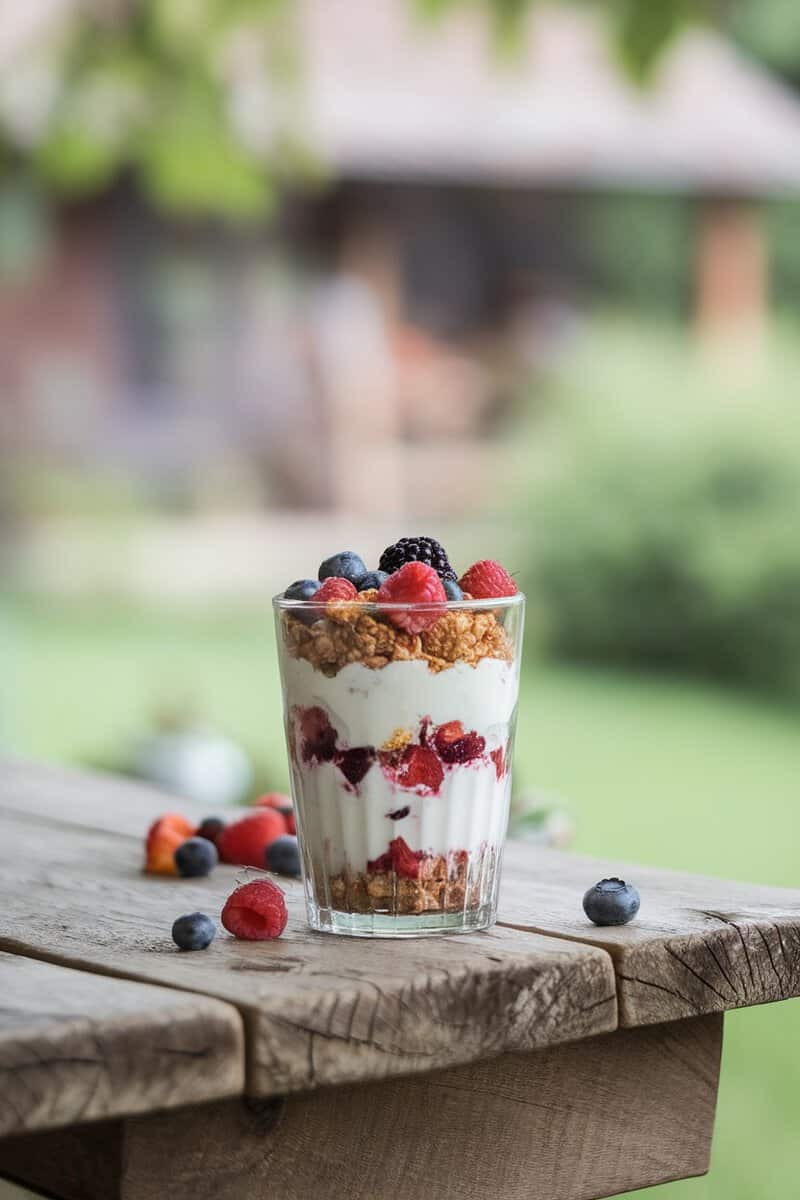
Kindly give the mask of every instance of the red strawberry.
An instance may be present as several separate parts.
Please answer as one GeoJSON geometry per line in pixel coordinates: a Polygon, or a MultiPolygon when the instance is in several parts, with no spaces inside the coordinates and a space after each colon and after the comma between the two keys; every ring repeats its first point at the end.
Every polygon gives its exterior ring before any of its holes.
{"type": "Polygon", "coordinates": [[[399,837],[390,841],[390,853],[393,868],[398,875],[410,878],[415,878],[419,875],[420,863],[424,855],[422,851],[412,851],[403,838],[399,837]]]}
{"type": "Polygon", "coordinates": [[[354,584],[346,579],[332,576],[325,579],[318,590],[314,594],[312,598],[315,602],[326,603],[351,601],[357,598],[358,592],[354,584]]]}
{"type": "Polygon", "coordinates": [[[468,592],[474,599],[491,599],[516,595],[518,591],[515,581],[499,563],[491,560],[481,560],[471,566],[459,580],[459,585],[464,592],[468,592]]]}
{"type": "Polygon", "coordinates": [[[292,799],[287,795],[276,792],[264,794],[256,799],[254,803],[256,807],[274,808],[283,816],[286,822],[288,834],[296,835],[296,826],[292,799]]]}
{"type": "Polygon", "coordinates": [[[239,939],[252,940],[267,940],[279,937],[285,928],[288,915],[283,891],[271,880],[259,879],[240,886],[230,895],[222,910],[221,921],[225,929],[239,939]]]}
{"type": "Polygon", "coordinates": [[[446,603],[447,598],[440,577],[432,567],[424,563],[413,561],[403,565],[381,585],[378,595],[378,604],[399,604],[409,606],[425,605],[423,609],[387,609],[387,615],[394,624],[412,634],[422,632],[436,622],[442,614],[436,606],[446,603]]]}
{"type": "Polygon", "coordinates": [[[266,847],[278,837],[287,832],[287,823],[282,814],[270,808],[260,810],[233,823],[225,828],[218,838],[217,847],[221,861],[231,864],[264,867],[266,847]]]}
{"type": "Polygon", "coordinates": [[[407,747],[404,751],[397,768],[395,777],[397,785],[407,790],[421,789],[434,794],[439,792],[444,776],[444,772],[440,761],[433,751],[425,747],[412,745],[407,747]]]}

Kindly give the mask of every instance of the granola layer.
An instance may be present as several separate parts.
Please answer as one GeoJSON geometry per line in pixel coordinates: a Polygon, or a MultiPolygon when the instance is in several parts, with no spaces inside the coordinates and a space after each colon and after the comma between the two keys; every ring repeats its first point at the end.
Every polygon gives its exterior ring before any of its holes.
{"type": "Polygon", "coordinates": [[[328,675],[334,675],[348,663],[359,662],[370,668],[379,669],[393,661],[424,659],[432,672],[439,672],[461,661],[473,666],[486,657],[512,661],[513,649],[507,633],[492,610],[448,610],[429,629],[417,634],[411,634],[393,624],[374,607],[377,591],[359,593],[358,601],[327,605],[325,616],[310,625],[289,613],[284,613],[283,624],[287,645],[294,656],[308,661],[317,669],[328,675]]]}
{"type": "Polygon", "coordinates": [[[467,865],[462,863],[448,872],[445,856],[434,856],[422,863],[419,875],[413,878],[404,877],[393,871],[369,871],[354,874],[346,872],[329,878],[329,883],[332,907],[341,911],[390,915],[411,915],[429,912],[454,912],[469,908],[477,908],[480,903],[480,880],[475,880],[467,888],[467,865]]]}

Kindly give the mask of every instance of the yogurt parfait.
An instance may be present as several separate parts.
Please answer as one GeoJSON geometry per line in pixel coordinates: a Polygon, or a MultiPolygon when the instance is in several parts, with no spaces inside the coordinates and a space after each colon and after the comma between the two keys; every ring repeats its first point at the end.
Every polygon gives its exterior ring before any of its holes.
{"type": "Polygon", "coordinates": [[[501,859],[509,808],[512,748],[517,705],[524,598],[504,568],[489,559],[476,563],[458,579],[441,546],[431,538],[407,538],[386,549],[375,572],[351,551],[335,555],[321,565],[317,579],[297,581],[275,600],[287,741],[310,925],[325,932],[386,936],[483,929],[495,919],[501,859]]]}

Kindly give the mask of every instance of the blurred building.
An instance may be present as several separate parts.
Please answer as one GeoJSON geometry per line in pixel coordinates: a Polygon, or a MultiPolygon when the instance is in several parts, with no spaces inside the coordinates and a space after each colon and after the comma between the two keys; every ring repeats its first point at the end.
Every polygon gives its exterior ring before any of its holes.
{"type": "MultiPolygon", "coordinates": [[[[147,209],[128,182],[92,203],[60,209],[47,251],[0,291],[0,385],[5,416],[0,433],[18,455],[34,450],[69,465],[131,472],[166,503],[226,502],[364,513],[462,513],[483,506],[502,480],[502,436],[520,379],[556,351],[579,311],[578,296],[593,285],[571,219],[578,197],[618,189],[678,192],[697,197],[693,318],[700,330],[757,338],[767,301],[767,265],[757,212],[760,196],[800,190],[800,101],[710,32],[690,32],[664,56],[652,85],[643,91],[621,75],[600,26],[586,10],[552,9],[536,14],[515,57],[499,59],[479,14],[466,10],[432,26],[420,24],[405,0],[307,0],[298,7],[308,139],[330,173],[325,188],[288,199],[279,218],[259,231],[166,221],[147,209]]],[[[258,135],[260,93],[244,55],[235,108],[251,137],[258,135]]]]}

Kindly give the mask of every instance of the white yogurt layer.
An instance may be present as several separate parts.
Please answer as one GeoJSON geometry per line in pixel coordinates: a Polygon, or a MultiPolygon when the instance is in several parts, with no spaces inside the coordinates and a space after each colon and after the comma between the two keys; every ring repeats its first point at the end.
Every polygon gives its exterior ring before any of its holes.
{"type": "Polygon", "coordinates": [[[293,763],[293,784],[302,836],[315,862],[336,874],[346,865],[359,872],[386,851],[392,838],[402,837],[411,849],[437,854],[458,850],[476,851],[484,844],[498,846],[504,838],[508,815],[510,773],[499,779],[488,752],[506,746],[518,697],[518,665],[487,657],[474,666],[462,663],[434,674],[423,660],[395,661],[378,670],[355,663],[347,665],[332,678],[324,675],[302,659],[287,659],[283,665],[286,712],[295,707],[323,707],[337,733],[338,747],[383,746],[397,729],[413,730],[415,737],[425,717],[437,725],[459,720],[466,731],[475,731],[486,740],[486,760],[444,766],[444,781],[437,795],[421,795],[398,786],[375,761],[355,790],[333,763],[293,763]],[[386,814],[407,808],[408,814],[394,821],[386,814]]]}

